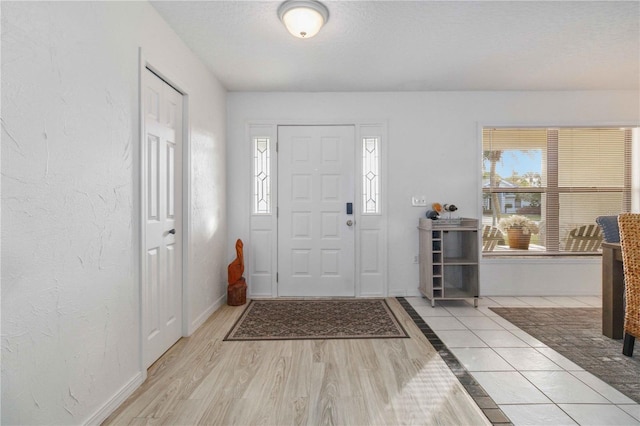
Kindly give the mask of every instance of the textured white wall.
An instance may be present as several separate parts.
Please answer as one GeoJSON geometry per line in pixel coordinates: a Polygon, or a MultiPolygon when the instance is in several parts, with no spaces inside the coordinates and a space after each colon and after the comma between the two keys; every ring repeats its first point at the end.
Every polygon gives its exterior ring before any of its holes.
{"type": "MultiPolygon", "coordinates": [[[[250,189],[249,146],[245,134],[245,123],[255,120],[326,122],[352,120],[388,120],[388,193],[389,289],[389,295],[417,295],[418,268],[413,259],[418,250],[417,222],[427,209],[412,207],[410,201],[412,195],[426,195],[428,202],[438,201],[457,204],[463,216],[478,217],[480,213],[480,150],[479,125],[526,125],[637,124],[640,115],[637,91],[608,91],[604,92],[422,92],[382,93],[230,93],[228,97],[228,169],[229,191],[228,203],[230,235],[248,236],[249,212],[245,194],[250,189]]],[[[599,258],[576,263],[572,261],[552,276],[544,272],[560,259],[545,263],[539,261],[522,272],[523,261],[513,259],[496,261],[482,265],[481,294],[540,294],[536,287],[541,281],[550,280],[544,287],[554,294],[599,294],[599,258]],[[519,284],[512,279],[520,275],[519,284]]]]}
{"type": "Polygon", "coordinates": [[[226,91],[146,2],[2,2],[2,418],[2,424],[79,424],[96,418],[120,391],[140,378],[137,194],[139,46],[146,57],[188,91],[191,147],[191,235],[187,310],[190,329],[199,323],[225,293],[226,262],[225,153],[226,91]]]}

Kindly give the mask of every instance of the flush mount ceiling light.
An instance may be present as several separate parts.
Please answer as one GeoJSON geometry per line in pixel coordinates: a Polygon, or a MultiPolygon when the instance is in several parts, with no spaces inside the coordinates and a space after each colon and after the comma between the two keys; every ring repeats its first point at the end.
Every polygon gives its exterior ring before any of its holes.
{"type": "Polygon", "coordinates": [[[317,34],[328,19],[329,15],[329,11],[322,3],[312,0],[288,0],[281,4],[278,10],[278,16],[290,33],[295,36],[301,38],[310,38],[317,34]]]}

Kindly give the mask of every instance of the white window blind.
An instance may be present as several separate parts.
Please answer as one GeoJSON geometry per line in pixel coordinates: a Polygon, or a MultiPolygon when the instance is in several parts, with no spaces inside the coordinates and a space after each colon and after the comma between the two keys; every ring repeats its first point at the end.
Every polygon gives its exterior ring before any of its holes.
{"type": "Polygon", "coordinates": [[[575,251],[597,252],[599,244],[584,245],[576,243],[574,236],[585,232],[598,233],[600,229],[587,227],[595,224],[595,217],[602,215],[614,215],[631,209],[631,162],[632,130],[616,128],[562,128],[558,129],[483,129],[483,224],[495,226],[501,218],[516,214],[525,215],[540,225],[540,234],[532,238],[531,255],[541,251],[545,254],[575,251]]]}
{"type": "Polygon", "coordinates": [[[625,158],[626,146],[626,136],[631,130],[615,128],[574,128],[557,130],[558,138],[558,200],[559,204],[557,221],[560,250],[568,250],[567,241],[570,232],[575,228],[593,223],[598,215],[616,215],[621,212],[629,210],[630,205],[625,205],[625,192],[629,193],[630,187],[625,188],[626,176],[630,171],[625,166],[625,162],[630,164],[631,156],[625,158]]]}

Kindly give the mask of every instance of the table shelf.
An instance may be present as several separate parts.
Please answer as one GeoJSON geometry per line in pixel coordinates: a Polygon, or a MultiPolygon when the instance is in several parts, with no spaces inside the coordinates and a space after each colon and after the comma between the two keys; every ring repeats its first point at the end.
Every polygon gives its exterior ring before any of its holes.
{"type": "Polygon", "coordinates": [[[419,258],[420,278],[419,289],[422,294],[429,299],[434,307],[437,300],[472,298],[476,307],[479,294],[479,246],[478,237],[479,222],[477,219],[463,218],[459,220],[449,222],[426,219],[420,219],[418,228],[419,232],[419,258]]]}

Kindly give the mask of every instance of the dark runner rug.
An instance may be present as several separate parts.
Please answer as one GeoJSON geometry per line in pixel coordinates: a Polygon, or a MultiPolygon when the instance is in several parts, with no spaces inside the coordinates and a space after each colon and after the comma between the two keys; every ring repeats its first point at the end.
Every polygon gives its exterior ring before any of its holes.
{"type": "Polygon", "coordinates": [[[634,351],[633,357],[622,356],[622,340],[610,339],[602,334],[602,310],[598,308],[492,308],[493,311],[586,370],[612,386],[636,402],[640,402],[640,350],[634,351]]]}
{"type": "Polygon", "coordinates": [[[267,340],[337,339],[372,338],[408,338],[407,334],[384,299],[300,300],[252,300],[225,338],[228,341],[267,340]]]}

